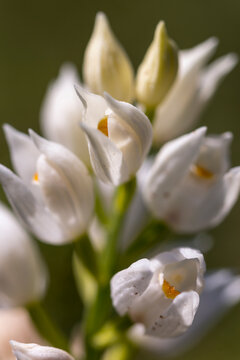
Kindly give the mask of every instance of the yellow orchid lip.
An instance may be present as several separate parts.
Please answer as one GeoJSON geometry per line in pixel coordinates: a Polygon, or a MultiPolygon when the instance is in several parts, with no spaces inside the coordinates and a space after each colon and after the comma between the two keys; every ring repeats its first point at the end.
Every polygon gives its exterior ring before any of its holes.
{"type": "Polygon", "coordinates": [[[39,177],[37,172],[35,172],[32,178],[33,182],[39,182],[39,177]]]}
{"type": "Polygon", "coordinates": [[[176,296],[177,296],[182,292],[179,292],[179,291],[175,289],[175,287],[170,285],[169,282],[168,282],[164,279],[162,286],[162,289],[166,297],[173,300],[174,298],[175,300],[176,296]]]}
{"type": "Polygon", "coordinates": [[[99,122],[98,125],[98,130],[102,132],[104,135],[108,137],[108,116],[103,117],[99,122]]]}
{"type": "Polygon", "coordinates": [[[191,169],[191,172],[195,175],[201,178],[206,179],[211,179],[215,176],[214,175],[212,172],[205,168],[199,165],[195,164],[194,164],[191,169]]]}

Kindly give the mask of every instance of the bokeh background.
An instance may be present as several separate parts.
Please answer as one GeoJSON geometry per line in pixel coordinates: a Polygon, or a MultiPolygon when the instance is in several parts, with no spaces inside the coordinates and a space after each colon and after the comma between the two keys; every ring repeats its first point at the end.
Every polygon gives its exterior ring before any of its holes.
{"type": "MultiPolygon", "coordinates": [[[[81,68],[84,50],[91,34],[96,12],[100,10],[106,12],[115,33],[128,53],[136,70],[152,38],[155,27],[159,20],[165,20],[169,33],[181,48],[191,47],[213,35],[220,39],[220,44],[215,57],[234,51],[240,55],[240,0],[234,0],[157,0],[85,1],[81,0],[35,1],[0,0],[0,123],[9,123],[24,132],[30,127],[39,132],[39,110],[48,83],[56,77],[60,66],[65,62],[72,62],[76,64],[81,75],[81,68]]],[[[240,65],[223,82],[213,100],[201,118],[201,124],[207,125],[210,133],[220,133],[226,131],[233,131],[235,138],[232,147],[232,162],[234,166],[240,164],[240,65]]],[[[52,279],[52,289],[46,300],[47,306],[60,324],[65,326],[68,331],[81,310],[78,304],[77,295],[72,286],[71,268],[66,265],[71,255],[71,247],[56,248],[40,245],[48,260],[50,269],[58,269],[59,281],[52,279]],[[54,293],[57,302],[48,301],[54,293]]],[[[178,359],[213,360],[230,359],[239,360],[240,305],[238,305],[192,350],[178,359]]],[[[240,200],[230,215],[218,228],[211,232],[215,242],[213,249],[207,254],[206,259],[208,268],[218,268],[223,267],[240,268],[240,200]]],[[[0,132],[0,162],[10,166],[7,147],[1,129],[0,132]]],[[[1,190],[0,199],[6,200],[1,190]]]]}

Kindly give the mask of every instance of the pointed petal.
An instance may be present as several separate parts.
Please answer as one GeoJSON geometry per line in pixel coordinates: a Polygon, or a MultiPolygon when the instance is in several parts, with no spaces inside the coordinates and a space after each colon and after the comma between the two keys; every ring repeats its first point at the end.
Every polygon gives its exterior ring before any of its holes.
{"type": "Polygon", "coordinates": [[[136,78],[136,97],[139,102],[150,108],[154,108],[163,101],[175,80],[178,72],[178,50],[176,44],[168,36],[164,21],[160,21],[156,28],[153,40],[148,49],[137,71],[136,78]]]}
{"type": "MultiPolygon", "coordinates": [[[[86,227],[93,213],[94,201],[93,182],[84,164],[72,153],[66,148],[59,144],[48,141],[30,130],[30,135],[39,151],[44,154],[51,165],[57,171],[58,175],[54,174],[59,178],[59,175],[65,183],[68,195],[75,207],[75,213],[78,218],[78,224],[84,224],[86,227]]],[[[47,193],[50,195],[48,188],[47,193]]],[[[55,200],[56,196],[54,196],[55,200]]]]}
{"type": "Polygon", "coordinates": [[[231,72],[238,62],[238,57],[235,53],[231,53],[226,55],[219,58],[210,64],[203,72],[200,79],[200,95],[201,101],[205,102],[209,100],[213,96],[217,89],[220,83],[225,77],[227,75],[231,72]]]}
{"type": "Polygon", "coordinates": [[[155,114],[153,126],[154,130],[154,143],[158,145],[180,135],[192,127],[197,120],[202,110],[203,104],[200,100],[199,91],[199,86],[202,68],[211,56],[215,50],[217,45],[217,38],[211,38],[190,50],[185,50],[180,52],[180,64],[179,75],[172,88],[164,101],[157,109],[155,114]]]}
{"type": "Polygon", "coordinates": [[[108,105],[115,114],[117,115],[130,126],[139,139],[142,147],[142,162],[149,150],[152,142],[152,127],[150,122],[146,115],[140,110],[134,106],[128,103],[118,101],[111,97],[109,94],[105,93],[104,96],[108,105]]]}
{"type": "Polygon", "coordinates": [[[181,77],[185,74],[190,71],[195,71],[200,69],[204,66],[214,53],[215,52],[218,45],[218,39],[214,37],[212,37],[190,49],[180,51],[180,65],[181,77]]]}
{"type": "Polygon", "coordinates": [[[59,227],[56,222],[51,213],[44,208],[37,200],[20,178],[19,178],[13,173],[8,169],[2,165],[0,165],[0,181],[11,205],[16,213],[27,227],[38,237],[43,241],[55,244],[64,243],[64,237],[59,227]]]}
{"type": "Polygon", "coordinates": [[[66,235],[66,238],[70,239],[74,239],[81,235],[86,230],[87,224],[84,220],[89,208],[79,208],[83,205],[78,203],[78,199],[73,192],[71,185],[64,175],[63,177],[57,168],[42,154],[39,158],[37,165],[37,169],[40,187],[47,207],[55,216],[58,220],[66,235]]]}
{"type": "Polygon", "coordinates": [[[62,350],[55,348],[46,346],[42,346],[35,344],[26,344],[11,340],[10,343],[13,352],[16,357],[17,360],[74,360],[72,356],[71,356],[66,352],[62,350]]]}
{"type": "Polygon", "coordinates": [[[182,134],[194,126],[202,109],[202,102],[199,102],[198,89],[198,75],[191,76],[193,75],[191,73],[187,73],[183,78],[179,78],[173,86],[165,100],[156,110],[153,123],[153,128],[154,142],[157,146],[182,134]]]}
{"type": "Polygon", "coordinates": [[[175,231],[182,233],[192,233],[216,226],[225,218],[238,199],[240,187],[240,167],[232,169],[221,178],[215,182],[211,182],[205,183],[205,180],[200,181],[193,176],[189,175],[185,180],[175,197],[171,205],[172,207],[164,217],[167,223],[171,225],[175,231]]]}
{"type": "Polygon", "coordinates": [[[157,218],[162,218],[169,206],[171,198],[174,198],[176,191],[177,193],[181,182],[189,171],[191,165],[195,160],[197,156],[205,134],[206,128],[203,127],[189,134],[183,136],[166,144],[159,152],[153,165],[143,189],[143,196],[149,208],[157,218]]]}
{"type": "Polygon", "coordinates": [[[36,170],[36,160],[40,154],[34,145],[29,137],[25,134],[15,129],[11,126],[6,123],[3,127],[7,142],[8,142],[12,163],[13,167],[16,172],[23,180],[27,184],[31,184],[33,176],[36,170]]]}
{"type": "Polygon", "coordinates": [[[186,287],[188,282],[192,282],[191,289],[199,293],[202,291],[203,285],[203,276],[206,270],[206,265],[203,256],[201,252],[195,249],[184,247],[179,247],[166,252],[162,252],[151,260],[152,268],[157,269],[165,267],[164,274],[168,282],[175,286],[180,292],[190,290],[186,287]],[[182,272],[181,278],[179,282],[175,282],[174,275],[176,268],[179,274],[182,272]],[[193,278],[191,277],[195,271],[195,277],[193,278]],[[193,270],[185,270],[190,267],[193,270]]]}
{"type": "Polygon", "coordinates": [[[109,23],[105,14],[101,12],[97,13],[93,33],[85,51],[83,65],[83,74],[85,82],[92,92],[102,95],[105,90],[117,99],[131,102],[134,95],[134,74],[132,66],[126,53],[116,38],[111,29],[109,23]]]}
{"type": "Polygon", "coordinates": [[[105,113],[107,109],[107,104],[104,98],[101,96],[91,93],[85,89],[81,86],[77,85],[75,85],[75,89],[80,100],[81,101],[84,108],[83,118],[83,122],[87,123],[90,126],[96,129],[100,120],[105,116],[105,113]]]}
{"type": "Polygon", "coordinates": [[[124,315],[134,303],[141,295],[145,290],[149,284],[153,274],[150,267],[150,261],[146,259],[142,259],[130,265],[130,267],[115,274],[111,281],[111,295],[114,306],[120,315],[124,315]]]}
{"type": "Polygon", "coordinates": [[[146,334],[154,336],[158,336],[164,338],[172,337],[177,336],[185,332],[192,323],[199,304],[199,295],[194,291],[190,291],[188,292],[184,292],[177,296],[167,310],[159,317],[159,313],[152,325],[146,328],[146,334]]]}
{"type": "Polygon", "coordinates": [[[210,136],[205,137],[199,153],[198,157],[196,161],[196,165],[206,170],[210,173],[215,177],[221,176],[229,169],[230,165],[230,146],[233,138],[233,134],[231,132],[227,132],[220,135],[210,136]]]}
{"type": "Polygon", "coordinates": [[[213,227],[217,225],[224,220],[224,219],[228,214],[231,210],[232,208],[235,204],[239,196],[240,188],[240,167],[235,167],[230,170],[230,171],[226,173],[223,179],[223,203],[220,209],[216,212],[214,217],[210,220],[209,227],[213,227]]]}
{"type": "Polygon", "coordinates": [[[82,129],[85,131],[89,144],[89,149],[91,162],[97,177],[104,182],[111,184],[118,185],[128,179],[129,175],[127,167],[123,160],[123,156],[122,152],[118,149],[112,141],[98,130],[90,127],[85,124],[81,124],[82,129]]]}
{"type": "Polygon", "coordinates": [[[12,213],[0,202],[0,308],[21,306],[33,301],[39,300],[45,293],[47,282],[47,276],[46,269],[42,261],[39,251],[25,230],[21,227],[19,223],[12,213]]]}
{"type": "Polygon", "coordinates": [[[49,140],[61,143],[77,155],[83,161],[89,166],[89,158],[87,144],[85,137],[79,125],[82,120],[83,107],[76,94],[74,88],[75,84],[79,83],[79,78],[77,72],[77,70],[73,64],[64,64],[61,68],[57,79],[52,82],[48,88],[41,108],[40,121],[43,133],[49,140]]]}

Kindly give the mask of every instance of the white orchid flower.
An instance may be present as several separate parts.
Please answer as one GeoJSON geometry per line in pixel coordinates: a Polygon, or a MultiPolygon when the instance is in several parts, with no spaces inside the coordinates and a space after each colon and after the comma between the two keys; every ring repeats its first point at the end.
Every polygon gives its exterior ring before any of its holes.
{"type": "Polygon", "coordinates": [[[106,91],[118,100],[126,101],[130,102],[133,98],[134,94],[134,75],[133,68],[126,53],[116,38],[111,29],[105,14],[100,11],[96,16],[96,18],[93,33],[85,51],[83,66],[83,75],[85,83],[92,92],[102,95],[106,91]]]}
{"type": "Polygon", "coordinates": [[[81,126],[87,137],[91,163],[97,177],[104,182],[109,184],[118,185],[127,181],[134,175],[144,160],[150,148],[152,139],[152,128],[149,120],[142,111],[130,104],[113,99],[110,95],[105,94],[104,97],[90,93],[78,86],[76,89],[85,109],[81,126]]]}
{"type": "Polygon", "coordinates": [[[71,355],[64,351],[60,349],[47,346],[42,346],[35,344],[26,344],[11,340],[10,343],[13,353],[15,356],[17,360],[74,360],[74,359],[71,355]]]}
{"type": "Polygon", "coordinates": [[[159,355],[172,356],[180,355],[196,345],[219,321],[227,312],[232,307],[240,301],[240,275],[234,275],[232,271],[225,269],[220,270],[211,272],[205,276],[204,290],[200,296],[200,304],[192,325],[185,333],[178,337],[166,339],[159,339],[144,335],[144,327],[138,324],[131,329],[129,335],[131,339],[140,346],[159,355]]]}
{"type": "Polygon", "coordinates": [[[15,211],[26,225],[37,237],[43,241],[55,244],[62,244],[74,240],[85,232],[93,213],[94,201],[93,182],[84,165],[76,156],[63,146],[46,140],[30,130],[30,137],[14,129],[8,125],[5,125],[4,129],[10,149],[13,166],[19,177],[0,164],[0,180],[8,198],[15,211]]]}
{"type": "Polygon", "coordinates": [[[228,54],[219,58],[206,67],[206,64],[216,49],[218,42],[217,38],[211,38],[189,50],[184,50],[179,52],[179,68],[178,75],[176,80],[163,102],[157,107],[153,123],[153,133],[155,146],[182,134],[194,126],[197,121],[199,116],[215,93],[220,83],[227,74],[234,68],[238,61],[237,54],[228,54]]]}
{"type": "Polygon", "coordinates": [[[159,152],[151,169],[142,190],[145,201],[148,207],[156,218],[163,220],[177,232],[182,233],[190,233],[213,227],[219,224],[227,215],[237,200],[240,188],[240,167],[236,167],[229,170],[229,148],[232,138],[232,133],[225,133],[219,136],[212,136],[204,137],[206,129],[202,128],[165,144],[159,152]]]}
{"type": "Polygon", "coordinates": [[[76,68],[71,64],[66,64],[61,67],[58,78],[54,81],[49,86],[42,105],[40,116],[41,127],[46,138],[52,141],[60,143],[68,148],[80,158],[86,165],[90,165],[86,139],[83,132],[79,126],[79,124],[82,119],[82,105],[79,101],[74,89],[74,85],[80,82],[76,68]]]}
{"type": "Polygon", "coordinates": [[[202,289],[203,283],[203,274],[205,270],[205,263],[202,255],[199,251],[188,248],[177,248],[168,252],[164,252],[150,260],[146,259],[142,259],[134,263],[128,268],[117,273],[111,280],[111,295],[114,307],[121,316],[128,313],[133,321],[144,325],[146,334],[165,338],[177,336],[185,332],[192,323],[199,304],[199,294],[202,289]]]}
{"type": "Polygon", "coordinates": [[[12,213],[0,201],[0,308],[5,308],[21,306],[37,300],[41,299],[45,293],[47,282],[47,272],[38,250],[33,241],[26,232],[12,213]]]}

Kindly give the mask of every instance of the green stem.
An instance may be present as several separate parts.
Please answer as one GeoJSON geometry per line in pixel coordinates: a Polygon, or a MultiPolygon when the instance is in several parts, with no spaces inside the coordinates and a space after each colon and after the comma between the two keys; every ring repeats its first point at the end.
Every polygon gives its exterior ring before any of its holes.
{"type": "Polygon", "coordinates": [[[27,304],[26,308],[36,328],[43,337],[44,338],[53,346],[64,350],[69,352],[69,349],[68,342],[64,335],[61,331],[52,321],[49,316],[46,312],[42,305],[38,302],[33,302],[35,303],[27,304]]]}
{"type": "Polygon", "coordinates": [[[100,269],[100,275],[97,292],[94,301],[90,304],[86,310],[84,325],[85,335],[85,340],[86,360],[97,360],[101,357],[103,350],[97,349],[94,343],[94,335],[104,326],[112,311],[112,305],[110,297],[110,280],[116,268],[118,252],[117,249],[119,239],[126,211],[130,203],[136,187],[136,181],[135,178],[127,183],[119,186],[116,191],[113,201],[112,209],[107,228],[107,233],[106,244],[102,252],[99,265],[100,269]]]}
{"type": "Polygon", "coordinates": [[[79,260],[93,276],[97,278],[98,276],[98,266],[97,262],[96,253],[87,234],[84,234],[78,239],[74,242],[74,249],[77,256],[79,260]]]}
{"type": "Polygon", "coordinates": [[[105,248],[104,248],[101,260],[101,280],[104,286],[108,283],[112,276],[116,267],[117,261],[117,256],[118,250],[117,246],[126,212],[134,194],[136,186],[136,180],[135,178],[126,183],[119,186],[116,191],[113,202],[112,214],[110,219],[105,248]]]}

